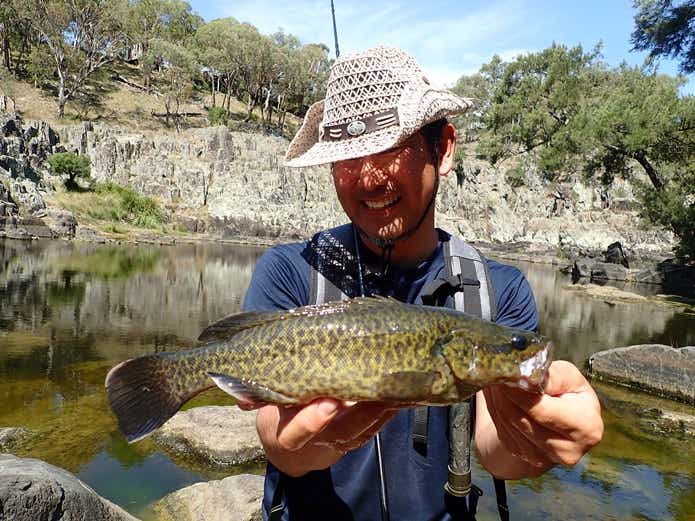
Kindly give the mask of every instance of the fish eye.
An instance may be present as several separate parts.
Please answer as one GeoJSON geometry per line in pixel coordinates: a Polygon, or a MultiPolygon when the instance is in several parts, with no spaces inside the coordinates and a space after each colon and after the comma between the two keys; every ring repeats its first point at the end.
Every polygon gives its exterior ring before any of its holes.
{"type": "Polygon", "coordinates": [[[510,342],[512,347],[517,350],[525,350],[528,344],[526,337],[522,335],[515,334],[511,337],[510,342]]]}

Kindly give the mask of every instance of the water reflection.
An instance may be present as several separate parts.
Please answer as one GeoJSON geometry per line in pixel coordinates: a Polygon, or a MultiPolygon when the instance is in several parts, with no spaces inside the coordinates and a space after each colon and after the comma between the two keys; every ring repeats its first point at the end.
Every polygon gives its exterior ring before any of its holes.
{"type": "MultiPolygon", "coordinates": [[[[546,265],[505,261],[517,265],[525,274],[535,294],[539,313],[541,331],[554,340],[556,347],[556,357],[569,360],[581,367],[592,353],[608,348],[646,343],[660,343],[677,346],[695,345],[695,317],[673,308],[646,303],[629,303],[609,302],[593,298],[580,292],[570,291],[564,288],[571,283],[570,277],[546,265]]],[[[622,288],[643,295],[652,295],[659,290],[655,285],[631,285],[622,288]]]]}
{"type": "MultiPolygon", "coordinates": [[[[75,472],[98,491],[136,514],[151,501],[174,489],[202,480],[219,479],[222,474],[160,453],[149,440],[127,446],[107,408],[103,385],[105,374],[118,361],[147,353],[184,348],[193,345],[199,332],[212,321],[238,310],[260,249],[225,245],[137,246],[104,246],[57,241],[0,241],[0,426],[25,426],[37,434],[14,451],[17,455],[36,457],[75,472]]],[[[639,411],[662,406],[651,402],[635,409],[623,405],[633,400],[634,394],[620,395],[611,387],[601,392],[607,426],[605,440],[578,466],[570,470],[558,469],[537,480],[523,481],[510,485],[510,503],[516,519],[686,520],[694,509],[695,452],[689,440],[651,434],[639,411]]],[[[556,341],[558,357],[569,359],[581,366],[593,352],[607,347],[652,342],[680,345],[695,344],[695,316],[648,304],[611,304],[563,289],[570,279],[548,266],[518,263],[536,293],[543,332],[556,341]]],[[[495,495],[490,482],[481,480],[486,495],[480,506],[480,521],[497,519],[490,497],[495,495]]],[[[195,401],[199,404],[226,402],[226,396],[208,392],[195,401]]]]}

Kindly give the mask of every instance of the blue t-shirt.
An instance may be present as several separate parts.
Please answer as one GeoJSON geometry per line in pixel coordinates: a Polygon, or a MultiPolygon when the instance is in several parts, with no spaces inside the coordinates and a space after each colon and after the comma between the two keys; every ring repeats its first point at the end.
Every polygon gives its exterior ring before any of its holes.
{"type": "MultiPolygon", "coordinates": [[[[412,443],[413,409],[402,410],[380,432],[391,520],[450,520],[445,510],[443,486],[447,479],[448,447],[448,408],[431,406],[428,423],[428,443],[425,451],[416,450],[412,443]]],[[[348,453],[333,466],[295,478],[282,474],[285,504],[282,520],[374,521],[380,519],[379,479],[373,442],[348,453]]],[[[311,266],[308,242],[282,245],[271,249],[260,258],[255,268],[243,305],[244,311],[289,309],[309,304],[311,266]]],[[[487,260],[497,305],[497,323],[526,330],[537,330],[538,319],[535,301],[529,284],[518,268],[487,260]]],[[[427,284],[437,278],[446,276],[442,243],[451,236],[440,231],[440,244],[431,256],[417,266],[407,269],[392,267],[381,278],[378,293],[394,297],[403,302],[421,303],[420,293],[427,284]]],[[[267,519],[280,471],[269,462],[267,466],[263,506],[263,518],[267,519]]],[[[352,239],[351,226],[346,225],[331,230],[332,235],[347,245],[352,239]]],[[[363,245],[360,249],[364,264],[377,264],[380,260],[363,245]]]]}

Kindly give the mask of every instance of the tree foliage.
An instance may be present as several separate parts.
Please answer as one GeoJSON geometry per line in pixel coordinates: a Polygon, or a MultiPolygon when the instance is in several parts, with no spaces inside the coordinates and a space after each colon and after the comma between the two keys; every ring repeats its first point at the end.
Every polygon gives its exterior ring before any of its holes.
{"type": "Polygon", "coordinates": [[[180,130],[183,117],[181,113],[181,107],[191,96],[193,89],[193,79],[199,68],[194,56],[186,47],[160,38],[156,38],[151,41],[149,51],[144,57],[144,67],[150,71],[158,68],[161,80],[160,84],[165,111],[166,125],[170,126],[173,119],[175,129],[180,130]]]}
{"type": "Polygon", "coordinates": [[[691,74],[695,72],[695,0],[685,0],[674,5],[673,0],[634,0],[634,7],[638,10],[634,18],[635,28],[632,34],[631,42],[634,50],[649,51],[651,60],[663,57],[668,57],[681,60],[679,67],[680,71],[685,74],[691,74]]]}
{"type": "Polygon", "coordinates": [[[76,188],[76,178],[90,179],[90,160],[88,156],[84,155],[80,155],[70,152],[64,152],[62,153],[56,153],[48,157],[47,161],[51,167],[52,172],[57,175],[64,176],[69,176],[64,185],[69,189],[76,188]]]}
{"type": "Polygon", "coordinates": [[[542,175],[548,180],[579,172],[608,186],[616,176],[633,178],[641,187],[642,214],[653,222],[666,226],[680,238],[679,255],[694,257],[690,203],[685,203],[695,197],[692,170],[695,163],[695,97],[678,94],[684,79],[652,73],[648,70],[624,65],[611,69],[600,58],[600,46],[587,53],[580,47],[568,48],[561,45],[554,45],[545,50],[519,57],[506,64],[495,58],[476,75],[460,79],[456,87],[479,96],[480,115],[472,117],[468,124],[476,129],[478,154],[494,163],[522,154],[533,157],[542,175]]]}
{"type": "Polygon", "coordinates": [[[90,76],[106,64],[116,59],[127,43],[127,37],[124,28],[128,5],[126,0],[13,0],[28,18],[30,26],[39,38],[39,45],[45,45],[53,60],[55,73],[58,78],[58,117],[63,118],[66,102],[85,87],[90,76]]]}

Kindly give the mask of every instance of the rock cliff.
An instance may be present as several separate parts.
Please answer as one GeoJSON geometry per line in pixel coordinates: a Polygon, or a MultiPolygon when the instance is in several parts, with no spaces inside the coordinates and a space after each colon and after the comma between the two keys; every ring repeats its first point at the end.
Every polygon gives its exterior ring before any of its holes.
{"type": "MultiPolygon", "coordinates": [[[[58,128],[55,132],[42,122],[29,122],[23,125],[17,117],[5,115],[0,135],[0,176],[3,182],[5,213],[10,216],[18,204],[31,216],[50,219],[54,233],[74,235],[76,225],[56,209],[46,208],[43,196],[50,186],[43,181],[42,161],[49,153],[66,150],[90,155],[93,178],[126,185],[163,202],[180,226],[191,232],[204,232],[217,237],[301,238],[309,236],[319,229],[344,222],[345,217],[332,189],[328,168],[319,167],[296,170],[283,167],[283,156],[288,141],[277,137],[233,132],[225,127],[212,127],[156,136],[133,133],[123,129],[88,123],[58,128]]],[[[476,159],[470,154],[441,185],[437,204],[439,225],[470,240],[501,243],[526,242],[569,250],[600,250],[617,240],[633,251],[667,251],[673,238],[662,230],[645,227],[638,222],[631,186],[620,179],[610,191],[602,191],[571,178],[565,182],[547,181],[530,166],[510,184],[507,170],[476,159]]]]}
{"type": "MultiPolygon", "coordinates": [[[[67,127],[60,132],[67,148],[89,154],[92,159],[94,177],[130,185],[142,192],[189,211],[206,209],[210,225],[229,234],[242,233],[288,237],[304,237],[321,228],[346,221],[333,191],[327,167],[319,167],[296,170],[283,167],[283,156],[288,142],[281,138],[232,132],[223,127],[190,130],[178,135],[150,137],[98,126],[67,127]]],[[[512,187],[506,180],[506,170],[476,159],[467,159],[442,183],[438,200],[439,224],[472,240],[495,242],[529,242],[564,248],[602,249],[611,242],[619,241],[633,249],[663,251],[670,247],[672,237],[661,230],[645,228],[638,221],[630,185],[620,181],[607,193],[576,180],[563,183],[545,181],[530,167],[521,182],[512,187]]]]}

